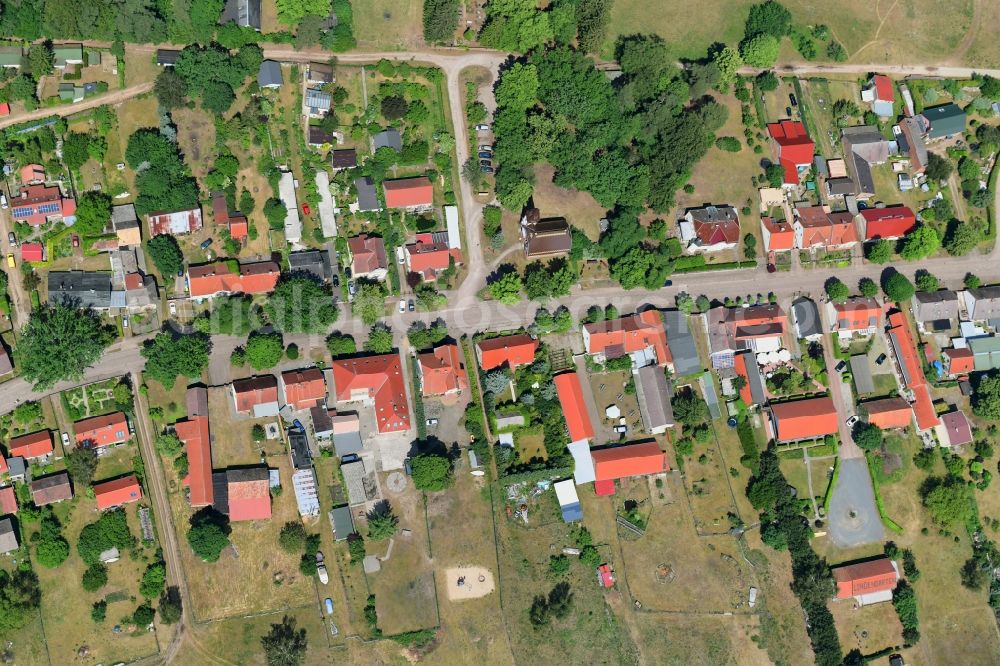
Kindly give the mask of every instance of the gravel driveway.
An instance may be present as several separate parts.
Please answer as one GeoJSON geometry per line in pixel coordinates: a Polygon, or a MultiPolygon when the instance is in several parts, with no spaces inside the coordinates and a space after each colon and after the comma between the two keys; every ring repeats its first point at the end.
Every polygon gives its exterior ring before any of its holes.
{"type": "Polygon", "coordinates": [[[878,512],[866,462],[864,458],[841,459],[840,470],[830,503],[828,518],[829,535],[835,546],[846,548],[879,542],[884,538],[884,530],[878,512]]]}

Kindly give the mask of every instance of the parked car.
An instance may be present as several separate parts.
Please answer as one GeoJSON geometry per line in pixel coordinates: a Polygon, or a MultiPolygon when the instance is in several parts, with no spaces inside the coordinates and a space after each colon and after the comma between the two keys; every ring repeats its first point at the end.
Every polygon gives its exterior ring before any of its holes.
{"type": "Polygon", "coordinates": [[[9,268],[15,268],[16,266],[15,258],[13,254],[9,253],[7,256],[7,264],[9,268]]]}
{"type": "Polygon", "coordinates": [[[63,446],[65,447],[69,446],[70,442],[69,436],[67,432],[63,431],[62,433],[61,431],[61,441],[63,446]]]}
{"type": "Polygon", "coordinates": [[[122,320],[122,325],[123,329],[128,329],[129,325],[128,315],[123,315],[122,320]]]}
{"type": "Polygon", "coordinates": [[[398,306],[398,310],[401,314],[406,312],[406,303],[405,299],[400,299],[398,306]]]}
{"type": "Polygon", "coordinates": [[[492,166],[492,164],[491,160],[487,159],[480,159],[479,162],[481,166],[488,166],[486,167],[492,166]]]}
{"type": "Polygon", "coordinates": [[[853,427],[857,422],[858,424],[859,419],[856,415],[851,415],[846,421],[847,426],[853,428],[853,427]]]}
{"type": "Polygon", "coordinates": [[[213,239],[209,238],[202,242],[199,247],[203,250],[207,250],[211,245],[213,241],[213,239]]]}
{"type": "Polygon", "coordinates": [[[479,145],[478,150],[483,151],[492,151],[493,149],[492,145],[486,144],[482,144],[484,145],[479,145]]]}
{"type": "Polygon", "coordinates": [[[333,602],[331,598],[326,598],[324,601],[325,610],[328,615],[332,615],[334,606],[333,607],[333,602]]]}
{"type": "Polygon", "coordinates": [[[75,234],[73,234],[71,240],[73,249],[74,248],[79,248],[80,246],[80,239],[79,235],[75,234]]]}
{"type": "Polygon", "coordinates": [[[836,365],[835,370],[838,372],[842,372],[846,369],[847,365],[847,362],[842,360],[836,365]]]}
{"type": "Polygon", "coordinates": [[[397,262],[401,265],[405,263],[405,255],[403,247],[397,247],[396,250],[397,262]]]}
{"type": "Polygon", "coordinates": [[[356,287],[354,282],[352,281],[348,281],[348,291],[350,296],[354,295],[356,291],[356,287]]]}
{"type": "Polygon", "coordinates": [[[790,117],[792,114],[792,109],[789,105],[789,107],[786,107],[786,115],[790,117]]]}
{"type": "Polygon", "coordinates": [[[8,202],[5,193],[1,192],[0,193],[0,208],[5,209],[9,208],[8,207],[8,202]]]}
{"type": "Polygon", "coordinates": [[[482,166],[480,170],[481,170],[482,173],[488,174],[492,174],[494,173],[494,169],[490,166],[482,166]]]}
{"type": "Polygon", "coordinates": [[[887,360],[887,356],[884,352],[877,357],[876,361],[876,365],[882,366],[881,365],[887,360]]]}
{"type": "Polygon", "coordinates": [[[426,419],[426,425],[429,426],[434,426],[438,425],[438,421],[439,422],[437,418],[428,418],[430,419],[426,419]]]}
{"type": "Polygon", "coordinates": [[[481,132],[489,131],[490,127],[490,125],[486,124],[478,124],[475,126],[475,130],[481,132]]]}
{"type": "Polygon", "coordinates": [[[478,157],[482,158],[491,159],[492,159],[492,152],[486,151],[482,151],[478,152],[478,157]]]}
{"type": "Polygon", "coordinates": [[[415,304],[414,300],[410,299],[407,304],[408,311],[410,312],[414,312],[415,310],[415,304]]]}
{"type": "Polygon", "coordinates": [[[668,279],[664,281],[663,287],[669,287],[673,285],[673,283],[672,279],[668,279]]]}
{"type": "Polygon", "coordinates": [[[17,247],[17,241],[16,236],[13,232],[9,232],[8,236],[8,240],[9,244],[13,247],[17,247]]]}
{"type": "Polygon", "coordinates": [[[171,300],[170,302],[169,300],[169,312],[171,316],[176,316],[177,312],[176,302],[171,300]]]}
{"type": "Polygon", "coordinates": [[[797,100],[794,94],[790,92],[789,96],[789,100],[792,107],[797,107],[797,100]]]}

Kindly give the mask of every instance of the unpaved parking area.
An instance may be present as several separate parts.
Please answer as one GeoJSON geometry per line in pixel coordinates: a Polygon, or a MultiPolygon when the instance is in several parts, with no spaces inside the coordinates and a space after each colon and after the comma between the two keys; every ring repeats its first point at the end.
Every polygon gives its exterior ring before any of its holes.
{"type": "Polygon", "coordinates": [[[829,532],[832,542],[839,547],[849,548],[877,542],[883,540],[884,530],[877,509],[865,458],[842,458],[836,486],[830,501],[829,520],[829,532]]]}

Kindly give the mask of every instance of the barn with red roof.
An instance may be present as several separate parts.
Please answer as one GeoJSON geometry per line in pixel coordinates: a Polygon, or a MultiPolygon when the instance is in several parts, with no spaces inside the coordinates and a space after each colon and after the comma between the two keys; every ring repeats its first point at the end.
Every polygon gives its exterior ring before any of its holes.
{"type": "Polygon", "coordinates": [[[554,381],[558,397],[568,429],[570,440],[575,442],[594,438],[594,429],[590,419],[579,376],[576,372],[566,372],[555,376],[554,381]]]}
{"type": "Polygon", "coordinates": [[[879,239],[894,240],[901,238],[916,227],[917,223],[915,214],[909,207],[903,205],[880,208],[871,208],[860,211],[858,221],[862,228],[864,239],[868,241],[879,239]]]}
{"type": "Polygon", "coordinates": [[[847,599],[854,598],[861,606],[892,600],[892,593],[900,577],[896,563],[885,556],[876,559],[831,568],[836,585],[836,599],[847,599]]]}
{"type": "Polygon", "coordinates": [[[638,443],[595,450],[591,452],[595,473],[595,494],[600,495],[609,495],[615,493],[614,481],[618,479],[662,473],[669,470],[665,454],[655,441],[638,443]]]}

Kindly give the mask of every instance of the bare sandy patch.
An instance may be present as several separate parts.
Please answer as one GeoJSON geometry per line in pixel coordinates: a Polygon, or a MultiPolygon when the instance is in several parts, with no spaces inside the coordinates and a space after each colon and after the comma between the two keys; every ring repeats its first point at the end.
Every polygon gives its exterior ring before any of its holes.
{"type": "Polygon", "coordinates": [[[451,601],[479,598],[486,596],[494,591],[494,579],[492,574],[488,569],[481,567],[457,567],[447,569],[445,573],[448,596],[451,601]]]}

